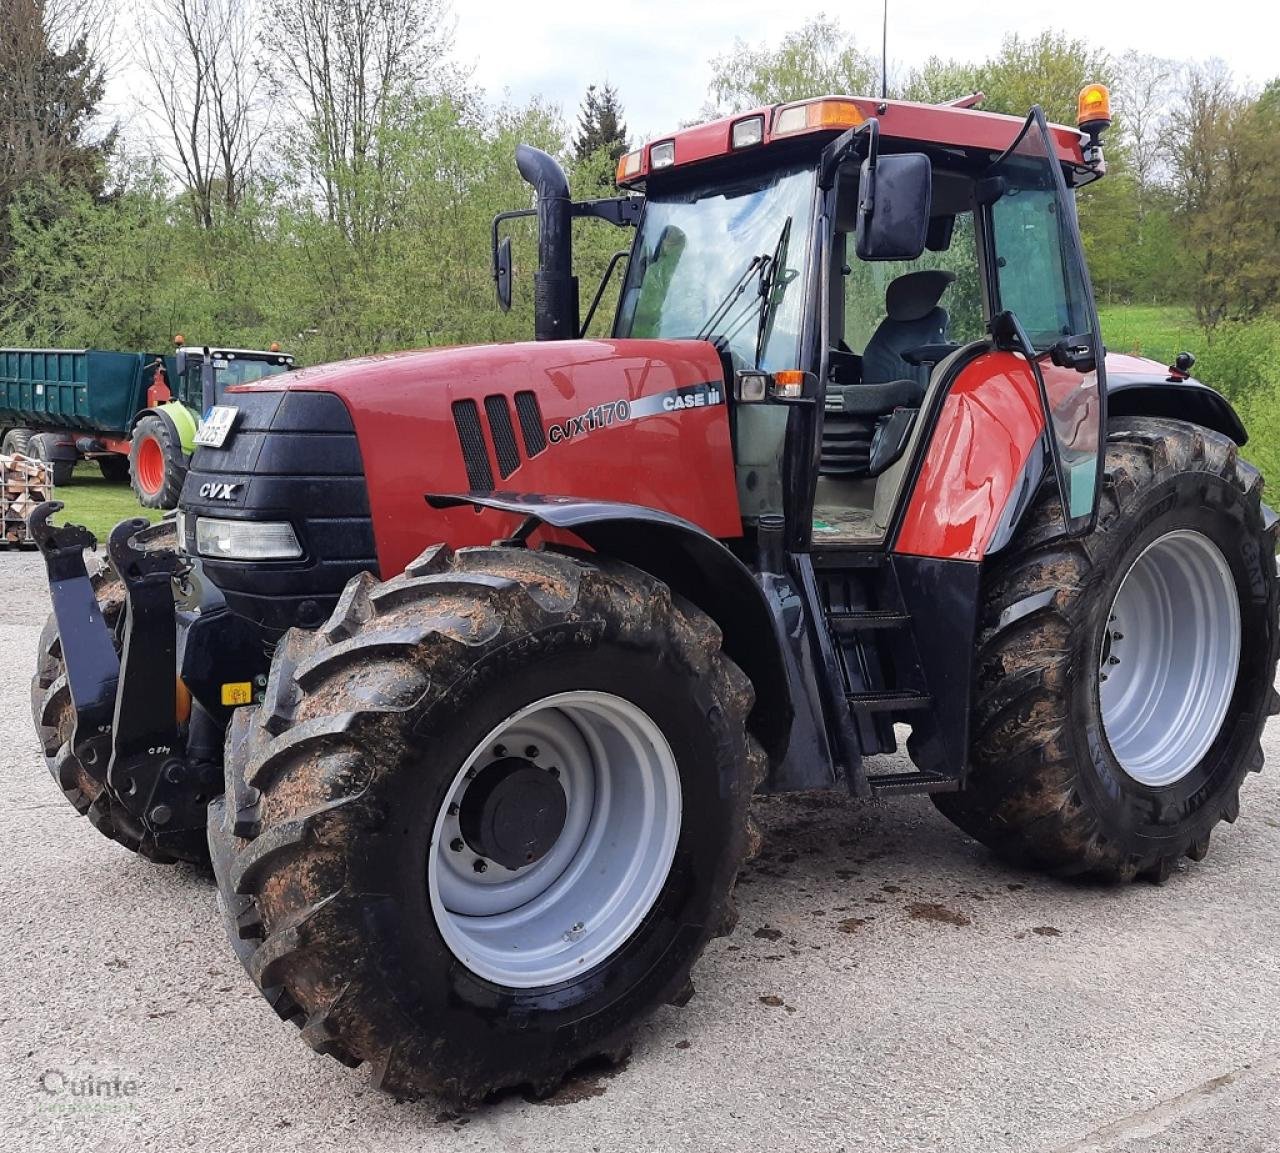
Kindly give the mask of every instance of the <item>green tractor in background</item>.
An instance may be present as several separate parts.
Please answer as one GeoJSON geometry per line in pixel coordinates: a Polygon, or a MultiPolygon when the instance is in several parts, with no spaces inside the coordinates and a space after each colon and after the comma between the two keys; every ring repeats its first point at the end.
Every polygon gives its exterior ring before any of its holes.
{"type": "Polygon", "coordinates": [[[178,335],[173,355],[88,349],[0,348],[0,455],[22,455],[43,461],[56,488],[71,483],[77,462],[94,460],[107,481],[130,482],[142,506],[154,509],[176,508],[194,448],[199,417],[220,401],[228,387],[258,380],[296,368],[294,357],[273,344],[267,351],[189,346],[178,335]]]}
{"type": "Polygon", "coordinates": [[[155,373],[147,394],[148,406],[135,415],[128,453],[128,473],[139,502],[146,508],[170,509],[176,507],[194,447],[200,416],[217,404],[228,386],[247,383],[293,369],[296,361],[274,342],[267,351],[187,346],[180,333],[175,339],[175,355],[158,359],[149,366],[155,373]]]}

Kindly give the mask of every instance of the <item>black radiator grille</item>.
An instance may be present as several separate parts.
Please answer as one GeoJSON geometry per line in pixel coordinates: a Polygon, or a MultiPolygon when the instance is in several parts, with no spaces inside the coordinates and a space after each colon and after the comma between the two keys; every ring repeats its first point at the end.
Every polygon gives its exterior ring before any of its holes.
{"type": "Polygon", "coordinates": [[[474,400],[466,399],[453,402],[452,410],[470,487],[474,491],[490,491],[495,487],[477,404],[474,400]]]}
{"type": "Polygon", "coordinates": [[[507,398],[501,394],[494,394],[486,397],[484,403],[490,429],[494,444],[501,477],[506,480],[520,465],[520,457],[512,424],[507,398]]]}
{"type": "Polygon", "coordinates": [[[541,411],[536,394],[531,391],[520,391],[515,394],[515,404],[522,432],[526,452],[529,457],[535,456],[546,448],[546,443],[541,411]]]}

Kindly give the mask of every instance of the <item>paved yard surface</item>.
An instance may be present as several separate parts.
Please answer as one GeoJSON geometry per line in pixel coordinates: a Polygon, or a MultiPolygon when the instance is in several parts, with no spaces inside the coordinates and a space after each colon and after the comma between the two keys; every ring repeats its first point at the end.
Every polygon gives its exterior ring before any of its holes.
{"type": "Polygon", "coordinates": [[[1166,885],[1088,890],[1005,869],[916,798],[878,806],[813,795],[762,804],[767,850],[740,887],[741,924],[733,937],[713,944],[694,975],[698,993],[684,1010],[666,1009],[643,1028],[630,1065],[615,1077],[585,1077],[542,1104],[513,1096],[468,1117],[453,1117],[432,1103],[401,1104],[370,1091],[363,1074],[313,1054],[260,1000],[224,943],[210,881],[195,869],[150,866],[100,837],[57,793],[38,756],[28,714],[27,675],[47,603],[35,557],[0,553],[0,947],[0,1148],[18,1150],[407,1150],[634,1151],[659,1150],[932,1150],[1025,1153],[1273,1153],[1280,1105],[1280,726],[1270,729],[1267,772],[1248,781],[1238,824],[1218,830],[1208,860],[1178,871],[1166,885]],[[118,1078],[134,1085],[128,1098],[72,1097],[72,1082],[118,1078]]]}

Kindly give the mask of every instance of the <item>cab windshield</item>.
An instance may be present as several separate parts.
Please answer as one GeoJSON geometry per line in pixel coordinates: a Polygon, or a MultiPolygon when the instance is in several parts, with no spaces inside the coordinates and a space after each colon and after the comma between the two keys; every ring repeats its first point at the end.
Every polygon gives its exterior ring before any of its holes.
{"type": "Polygon", "coordinates": [[[798,366],[803,315],[805,273],[810,250],[815,174],[811,167],[773,171],[728,187],[722,182],[648,200],[624,286],[615,330],[618,337],[709,339],[730,353],[736,366],[770,371],[798,366]]]}

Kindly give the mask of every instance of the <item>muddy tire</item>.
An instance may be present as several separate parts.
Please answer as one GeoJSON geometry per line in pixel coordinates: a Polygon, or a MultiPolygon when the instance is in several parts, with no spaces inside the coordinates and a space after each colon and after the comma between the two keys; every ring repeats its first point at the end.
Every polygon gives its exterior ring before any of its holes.
{"type": "Polygon", "coordinates": [[[0,442],[0,455],[12,456],[17,455],[31,457],[31,441],[34,435],[31,429],[15,428],[7,431],[0,442]]]}
{"type": "Polygon", "coordinates": [[[747,806],[766,756],[744,727],[754,696],[748,679],[722,654],[717,626],[649,575],[602,558],[494,547],[452,551],[438,545],[385,585],[364,574],[350,582],[330,620],[313,634],[293,629],[277,651],[263,705],[237,710],[227,741],[225,802],[210,807],[210,842],[223,905],[241,960],[280,1015],[296,1021],[310,1046],[350,1064],[371,1063],[376,1085],[402,1097],[434,1093],[464,1105],[511,1086],[549,1094],[582,1061],[623,1058],[636,1025],[658,1007],[690,996],[689,973],[711,935],[733,927],[733,882],[752,845],[747,806]]]}
{"type": "MultiPolygon", "coordinates": [[[[36,671],[31,684],[32,716],[48,769],[67,800],[105,836],[133,852],[162,864],[178,860],[207,861],[206,846],[197,838],[191,838],[189,846],[158,847],[153,836],[106,791],[99,774],[91,773],[71,747],[74,717],[55,616],[51,613],[39,639],[36,671]]],[[[114,629],[124,607],[125,589],[116,572],[104,566],[92,579],[98,602],[108,627],[114,629]]],[[[147,531],[144,538],[158,544],[172,539],[174,529],[170,522],[147,531]]]]}
{"type": "Polygon", "coordinates": [[[132,434],[129,461],[131,483],[139,502],[144,508],[171,509],[177,506],[188,469],[188,463],[176,432],[167,420],[155,415],[148,415],[139,420],[132,434]]]}
{"type": "Polygon", "coordinates": [[[1277,626],[1276,515],[1261,502],[1262,478],[1226,437],[1192,424],[1155,418],[1126,418],[1111,423],[1096,531],[1075,542],[1052,537],[1061,522],[1055,493],[1043,499],[1009,549],[985,574],[971,726],[970,772],[964,792],[934,797],[939,810],[967,832],[1009,860],[1064,875],[1110,880],[1165,879],[1180,858],[1203,859],[1215,824],[1237,818],[1242,779],[1263,765],[1259,734],[1279,701],[1273,688],[1280,631],[1277,626]]]}

